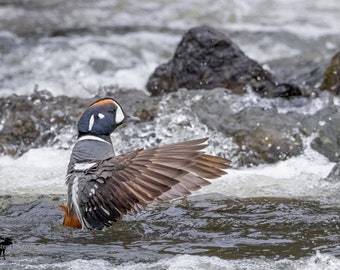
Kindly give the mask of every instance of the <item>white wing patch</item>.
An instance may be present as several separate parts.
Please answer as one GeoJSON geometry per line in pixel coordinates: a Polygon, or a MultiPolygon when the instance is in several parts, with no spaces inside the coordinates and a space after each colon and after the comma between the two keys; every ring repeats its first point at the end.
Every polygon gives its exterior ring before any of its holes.
{"type": "Polygon", "coordinates": [[[75,171],[84,171],[90,168],[97,163],[95,162],[82,162],[78,163],[75,163],[73,168],[74,168],[75,171]]]}
{"type": "Polygon", "coordinates": [[[72,206],[74,207],[77,215],[79,217],[81,216],[80,211],[78,204],[78,193],[79,189],[78,185],[79,185],[78,177],[75,177],[72,184],[71,195],[72,206]]]}
{"type": "Polygon", "coordinates": [[[116,104],[117,106],[116,114],[115,118],[115,122],[118,124],[122,122],[123,121],[125,117],[122,109],[118,104],[116,104]]]}
{"type": "Polygon", "coordinates": [[[94,116],[93,114],[92,114],[89,121],[89,126],[88,130],[91,131],[93,127],[95,121],[94,116]]]}

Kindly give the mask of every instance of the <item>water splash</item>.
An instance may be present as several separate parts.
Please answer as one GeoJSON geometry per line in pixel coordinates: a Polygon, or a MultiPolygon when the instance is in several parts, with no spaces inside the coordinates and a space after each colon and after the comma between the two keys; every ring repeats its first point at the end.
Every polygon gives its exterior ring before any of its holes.
{"type": "Polygon", "coordinates": [[[331,255],[318,252],[316,252],[316,255],[298,260],[289,259],[271,260],[256,259],[230,260],[226,260],[213,256],[180,255],[167,259],[162,259],[157,262],[151,263],[125,263],[120,265],[101,259],[94,259],[90,260],[78,259],[67,262],[36,265],[33,258],[31,262],[26,260],[13,262],[6,262],[0,261],[0,265],[13,267],[13,269],[19,269],[23,266],[29,265],[30,269],[56,269],[70,269],[79,270],[83,269],[124,270],[152,270],[157,269],[161,270],[165,269],[170,270],[188,269],[197,270],[222,270],[226,269],[235,270],[261,270],[266,269],[279,270],[283,269],[290,270],[308,270],[312,269],[325,270],[337,270],[340,266],[340,260],[331,255]]]}

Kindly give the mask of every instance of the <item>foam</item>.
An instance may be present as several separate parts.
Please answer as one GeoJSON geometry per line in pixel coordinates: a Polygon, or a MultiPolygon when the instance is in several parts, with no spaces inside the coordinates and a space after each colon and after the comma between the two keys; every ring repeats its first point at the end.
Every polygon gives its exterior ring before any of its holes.
{"type": "MultiPolygon", "coordinates": [[[[329,162],[324,156],[311,149],[307,149],[301,156],[291,158],[273,165],[262,165],[251,168],[229,169],[227,175],[219,179],[213,180],[211,185],[205,187],[193,194],[202,194],[219,193],[227,196],[244,197],[260,197],[264,196],[275,197],[307,197],[318,199],[326,197],[333,191],[337,184],[333,184],[323,179],[328,175],[335,163],[329,162]]],[[[20,157],[16,159],[6,156],[0,157],[0,195],[26,194],[29,195],[52,194],[66,194],[65,179],[66,171],[70,154],[70,150],[58,150],[46,147],[38,149],[32,149],[20,157]]]]}
{"type": "Polygon", "coordinates": [[[65,178],[70,152],[65,150],[57,150],[53,148],[40,148],[38,149],[32,149],[19,158],[14,158],[7,156],[0,157],[0,195],[10,195],[19,194],[23,195],[58,194],[66,194],[65,178]]]}
{"type": "Polygon", "coordinates": [[[231,169],[226,176],[212,182],[212,185],[206,187],[196,193],[219,193],[228,196],[232,196],[245,198],[252,197],[284,197],[288,198],[305,197],[316,199],[325,199],[333,190],[337,183],[333,184],[324,179],[329,173],[335,164],[330,162],[324,156],[309,148],[308,147],[302,155],[288,159],[288,160],[279,162],[273,165],[261,165],[251,168],[231,169]]]}
{"type": "Polygon", "coordinates": [[[245,270],[257,270],[268,269],[277,270],[281,269],[294,270],[335,270],[340,268],[340,259],[330,255],[317,252],[316,255],[296,260],[290,259],[271,260],[267,259],[251,259],[229,260],[222,259],[214,256],[178,255],[174,257],[160,260],[156,262],[146,263],[134,263],[132,262],[119,265],[100,259],[87,260],[81,259],[58,263],[42,264],[38,265],[32,262],[32,266],[28,261],[8,262],[0,261],[0,266],[5,265],[10,265],[13,267],[25,266],[29,265],[30,269],[67,269],[80,270],[84,269],[121,270],[149,270],[156,269],[179,270],[189,269],[194,270],[223,270],[221,269],[236,270],[242,269],[245,270]]]}

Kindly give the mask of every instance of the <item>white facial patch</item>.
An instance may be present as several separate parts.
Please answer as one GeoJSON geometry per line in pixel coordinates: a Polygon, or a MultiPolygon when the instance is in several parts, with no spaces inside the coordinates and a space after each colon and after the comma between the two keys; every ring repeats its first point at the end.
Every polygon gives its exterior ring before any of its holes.
{"type": "Polygon", "coordinates": [[[95,115],[91,115],[89,122],[89,126],[88,130],[91,131],[93,127],[95,121],[94,116],[95,115]]]}
{"type": "Polygon", "coordinates": [[[105,115],[100,113],[98,113],[98,117],[101,119],[105,118],[105,115]]]}
{"type": "Polygon", "coordinates": [[[117,124],[121,123],[124,119],[125,117],[123,111],[119,105],[117,103],[117,108],[116,112],[115,121],[117,124]]]}

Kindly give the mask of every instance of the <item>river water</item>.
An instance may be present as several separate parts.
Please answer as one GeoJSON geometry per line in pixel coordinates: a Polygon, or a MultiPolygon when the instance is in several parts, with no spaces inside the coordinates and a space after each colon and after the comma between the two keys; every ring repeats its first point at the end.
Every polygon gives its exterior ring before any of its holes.
{"type": "MultiPolygon", "coordinates": [[[[309,147],[310,138],[306,138],[304,152],[300,155],[272,165],[261,165],[251,168],[235,167],[226,175],[186,199],[152,205],[137,216],[128,216],[109,230],[102,232],[84,232],[61,227],[62,214],[57,205],[66,202],[64,179],[71,149],[45,146],[30,150],[20,157],[0,156],[0,236],[13,238],[13,244],[6,249],[7,259],[0,261],[0,269],[256,269],[340,269],[340,195],[340,183],[325,179],[335,164],[309,147]]],[[[5,97],[12,94],[29,95],[37,87],[48,90],[55,96],[93,97],[100,86],[116,85],[120,88],[135,88],[144,92],[147,78],[158,65],[167,61],[172,55],[184,32],[194,26],[208,24],[228,34],[248,56],[266,65],[272,61],[302,58],[323,61],[330,58],[339,46],[340,22],[340,2],[336,0],[293,1],[283,0],[200,1],[196,0],[181,1],[155,0],[130,1],[110,0],[89,1],[61,0],[42,1],[0,0],[0,96],[5,97]]],[[[298,108],[311,115],[328,104],[321,95],[307,108],[298,108]]],[[[73,137],[74,129],[64,136],[73,137]]],[[[333,103],[339,105],[339,99],[334,97],[333,103]]],[[[248,99],[254,98],[253,94],[247,94],[248,99]]],[[[239,105],[248,106],[240,101],[239,105]]]]}

